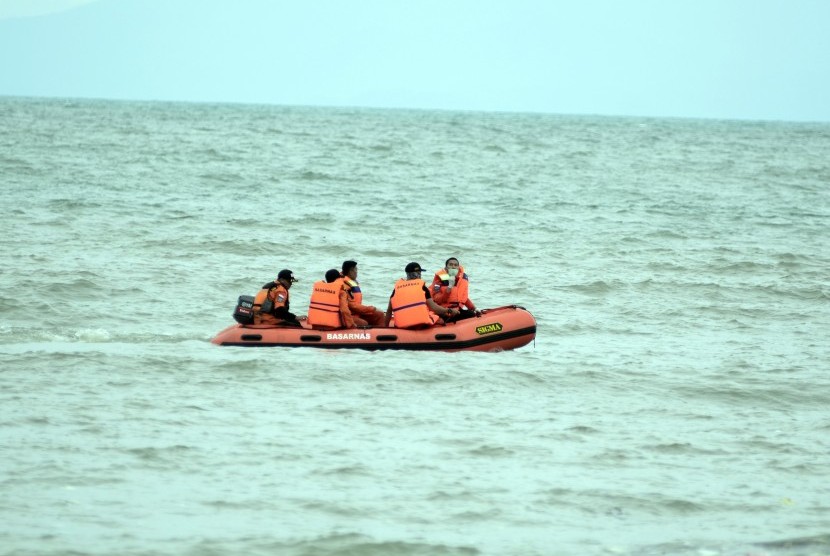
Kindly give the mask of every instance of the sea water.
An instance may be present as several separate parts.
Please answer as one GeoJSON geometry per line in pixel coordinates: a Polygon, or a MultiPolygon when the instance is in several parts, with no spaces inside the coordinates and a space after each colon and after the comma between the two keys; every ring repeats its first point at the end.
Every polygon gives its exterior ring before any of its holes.
{"type": "Polygon", "coordinates": [[[830,124],[16,98],[0,98],[0,555],[586,555],[830,555],[830,124]],[[291,290],[291,309],[304,315],[312,283],[347,259],[356,259],[366,302],[385,310],[393,284],[411,260],[424,266],[426,280],[451,256],[458,257],[470,277],[471,297],[480,309],[515,303],[530,310],[539,322],[535,343],[508,353],[444,353],[225,348],[208,341],[228,324],[238,295],[252,294],[286,267],[300,279],[291,290]]]}

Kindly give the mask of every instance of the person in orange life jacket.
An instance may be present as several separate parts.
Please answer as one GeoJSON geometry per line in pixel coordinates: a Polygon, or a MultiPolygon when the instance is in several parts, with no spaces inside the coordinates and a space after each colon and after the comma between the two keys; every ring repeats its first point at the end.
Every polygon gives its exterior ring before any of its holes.
{"type": "Polygon", "coordinates": [[[472,317],[480,314],[469,296],[469,279],[456,257],[450,257],[445,263],[445,268],[436,271],[432,284],[432,292],[434,301],[443,307],[455,308],[459,310],[459,314],[454,321],[472,317]]]}
{"type": "Polygon", "coordinates": [[[343,280],[336,269],[329,269],[325,275],[325,280],[318,281],[313,286],[308,313],[308,321],[312,328],[318,330],[331,330],[339,328],[357,328],[348,305],[348,296],[343,284],[343,280]]]}
{"type": "Polygon", "coordinates": [[[421,278],[422,269],[418,263],[412,262],[405,266],[406,278],[399,279],[396,283],[387,308],[384,325],[388,327],[394,314],[396,328],[425,328],[442,322],[438,315],[448,319],[459,314],[457,309],[441,307],[432,300],[429,289],[421,278]]]}
{"type": "Polygon", "coordinates": [[[290,312],[289,293],[288,291],[296,280],[291,270],[284,269],[279,272],[277,279],[264,285],[255,297],[253,306],[254,312],[254,324],[265,324],[289,326],[301,326],[294,314],[290,312]]]}
{"type": "Polygon", "coordinates": [[[366,306],[362,304],[362,300],[363,296],[361,287],[357,280],[358,270],[356,261],[348,260],[343,262],[341,276],[343,278],[344,288],[348,295],[348,306],[358,326],[382,326],[384,323],[384,313],[373,306],[366,306]]]}

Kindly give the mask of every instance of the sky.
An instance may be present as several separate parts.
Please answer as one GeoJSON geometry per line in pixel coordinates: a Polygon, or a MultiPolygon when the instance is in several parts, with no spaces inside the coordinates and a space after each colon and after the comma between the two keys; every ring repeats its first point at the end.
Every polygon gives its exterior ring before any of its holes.
{"type": "Polygon", "coordinates": [[[755,120],[830,121],[830,0],[267,0],[0,0],[0,96],[23,96],[246,103],[315,106],[344,106],[755,120]]]}

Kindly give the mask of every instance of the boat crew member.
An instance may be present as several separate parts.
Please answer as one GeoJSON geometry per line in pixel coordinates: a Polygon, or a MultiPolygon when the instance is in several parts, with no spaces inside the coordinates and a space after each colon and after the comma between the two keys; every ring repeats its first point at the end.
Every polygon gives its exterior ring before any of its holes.
{"type": "Polygon", "coordinates": [[[289,311],[289,289],[297,280],[290,269],[283,269],[278,274],[277,279],[264,285],[255,297],[253,305],[254,315],[254,324],[266,324],[288,326],[301,326],[294,314],[289,311]]]}
{"type": "Polygon", "coordinates": [[[308,321],[312,328],[318,330],[331,330],[341,328],[357,328],[348,305],[348,298],[340,272],[335,269],[329,269],[325,275],[325,279],[314,283],[308,311],[308,321]]]}
{"type": "Polygon", "coordinates": [[[452,320],[459,320],[476,316],[477,312],[475,305],[469,297],[469,278],[456,257],[450,257],[445,263],[445,267],[435,272],[432,284],[432,295],[435,302],[442,307],[458,309],[460,314],[452,320]]]}
{"type": "Polygon", "coordinates": [[[363,296],[362,289],[357,279],[358,270],[356,261],[348,260],[343,262],[341,275],[346,293],[348,298],[348,306],[355,321],[358,326],[382,326],[384,323],[384,313],[373,306],[367,306],[362,304],[363,296]]]}
{"type": "Polygon", "coordinates": [[[385,317],[384,325],[388,327],[394,314],[395,327],[402,328],[424,328],[442,322],[438,315],[446,318],[450,318],[459,314],[457,309],[441,307],[433,301],[429,289],[421,278],[422,269],[417,262],[412,262],[405,266],[406,277],[398,280],[391,296],[385,317]]]}

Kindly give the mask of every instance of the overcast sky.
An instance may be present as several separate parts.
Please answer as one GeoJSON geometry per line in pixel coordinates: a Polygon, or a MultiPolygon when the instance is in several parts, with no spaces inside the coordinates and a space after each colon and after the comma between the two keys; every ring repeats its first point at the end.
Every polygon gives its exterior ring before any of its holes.
{"type": "Polygon", "coordinates": [[[810,121],[830,121],[830,0],[291,0],[0,0],[0,95],[234,102],[298,105],[397,107],[498,111],[810,121]]]}

